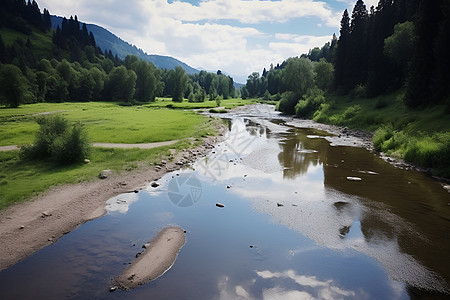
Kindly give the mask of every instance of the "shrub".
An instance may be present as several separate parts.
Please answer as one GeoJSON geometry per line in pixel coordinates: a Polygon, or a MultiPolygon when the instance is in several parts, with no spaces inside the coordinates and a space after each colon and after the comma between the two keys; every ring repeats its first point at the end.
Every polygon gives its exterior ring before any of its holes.
{"type": "Polygon", "coordinates": [[[296,106],[295,108],[295,112],[298,117],[310,118],[320,107],[320,105],[324,103],[325,100],[323,91],[317,88],[313,88],[308,90],[307,94],[304,95],[304,100],[300,100],[296,106]]]}
{"type": "Polygon", "coordinates": [[[367,91],[366,86],[359,84],[361,85],[358,85],[353,89],[350,91],[349,95],[351,99],[359,98],[363,98],[367,96],[367,91]]]}
{"type": "Polygon", "coordinates": [[[379,109],[381,109],[387,107],[389,103],[388,103],[386,99],[387,98],[382,97],[378,98],[375,104],[374,108],[378,110],[379,109]]]}
{"type": "Polygon", "coordinates": [[[88,140],[86,132],[81,123],[70,124],[66,119],[59,115],[55,115],[53,116],[42,117],[37,120],[40,127],[35,137],[35,141],[33,145],[22,147],[22,157],[26,159],[43,159],[48,158],[62,165],[80,162],[88,156],[91,150],[91,146],[88,140]]]}
{"type": "Polygon", "coordinates": [[[277,106],[277,110],[287,114],[294,114],[295,112],[295,107],[299,100],[297,96],[294,92],[288,91],[289,92],[284,92],[281,97],[279,104],[277,106]]]}
{"type": "Polygon", "coordinates": [[[384,142],[392,137],[394,133],[391,125],[387,126],[388,125],[384,125],[380,127],[374,132],[374,134],[372,140],[374,146],[377,151],[382,151],[382,146],[384,142]]]}
{"type": "Polygon", "coordinates": [[[195,96],[193,92],[190,92],[188,96],[188,102],[194,102],[195,100],[195,96]]]}

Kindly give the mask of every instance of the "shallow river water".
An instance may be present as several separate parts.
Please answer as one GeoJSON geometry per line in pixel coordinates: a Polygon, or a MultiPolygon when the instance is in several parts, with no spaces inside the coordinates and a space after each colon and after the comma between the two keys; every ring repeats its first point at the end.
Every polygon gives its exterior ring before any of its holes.
{"type": "Polygon", "coordinates": [[[333,146],[324,138],[330,134],[322,131],[286,126],[282,117],[272,112],[264,105],[250,111],[225,115],[230,128],[224,141],[216,146],[208,156],[197,161],[188,168],[170,173],[159,180],[160,186],[156,188],[149,187],[136,194],[123,194],[109,200],[106,207],[109,212],[104,217],[87,223],[19,263],[0,273],[0,299],[334,299],[448,299],[450,276],[450,194],[436,181],[418,172],[401,170],[386,163],[375,154],[361,148],[333,146]],[[119,275],[146,243],[167,225],[177,225],[187,230],[187,241],[171,269],[158,279],[133,290],[109,292],[114,277],[119,275]],[[224,208],[217,207],[215,203],[223,203],[224,208]]]}

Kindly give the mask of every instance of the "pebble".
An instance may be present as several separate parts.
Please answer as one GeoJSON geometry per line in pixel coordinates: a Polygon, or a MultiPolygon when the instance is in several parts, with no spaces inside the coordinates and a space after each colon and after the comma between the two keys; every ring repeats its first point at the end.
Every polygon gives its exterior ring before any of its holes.
{"type": "Polygon", "coordinates": [[[117,288],[118,287],[114,286],[110,288],[109,291],[109,292],[113,292],[117,290],[117,288]]]}
{"type": "Polygon", "coordinates": [[[151,187],[155,188],[159,186],[159,184],[155,182],[152,182],[151,185],[151,187]]]}
{"type": "Polygon", "coordinates": [[[225,205],[220,203],[216,203],[217,208],[218,207],[223,208],[225,207],[225,205]]]}
{"type": "Polygon", "coordinates": [[[41,216],[43,218],[48,217],[52,215],[50,212],[46,211],[44,211],[41,216]]]}

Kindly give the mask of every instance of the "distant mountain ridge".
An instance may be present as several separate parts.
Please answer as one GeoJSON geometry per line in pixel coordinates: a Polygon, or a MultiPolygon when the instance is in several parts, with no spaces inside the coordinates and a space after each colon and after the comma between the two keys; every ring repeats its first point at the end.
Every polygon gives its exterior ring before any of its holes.
{"type": "MultiPolygon", "coordinates": [[[[123,40],[103,27],[93,24],[86,24],[88,30],[94,34],[97,46],[101,48],[103,51],[107,50],[107,51],[111,50],[112,53],[122,59],[123,59],[128,55],[135,55],[139,58],[153,63],[158,68],[172,69],[177,66],[181,66],[185,70],[187,74],[194,74],[199,73],[199,70],[191,67],[185,63],[169,56],[154,55],[150,55],[133,45],[123,40]]],[[[51,22],[54,29],[61,25],[63,17],[51,16],[51,22]]]]}

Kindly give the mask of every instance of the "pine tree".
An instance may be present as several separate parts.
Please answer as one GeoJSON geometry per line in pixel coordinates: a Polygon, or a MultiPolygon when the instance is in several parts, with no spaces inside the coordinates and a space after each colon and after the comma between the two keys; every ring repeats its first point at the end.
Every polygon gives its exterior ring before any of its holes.
{"type": "Polygon", "coordinates": [[[450,47],[450,1],[443,1],[441,10],[443,14],[443,17],[440,23],[439,30],[434,47],[434,53],[436,61],[436,67],[434,72],[433,83],[432,87],[434,98],[438,101],[442,101],[450,96],[450,92],[449,88],[450,84],[450,76],[449,72],[450,64],[450,58],[448,54],[450,47]]]}
{"type": "Polygon", "coordinates": [[[351,31],[347,50],[348,54],[346,58],[345,64],[348,74],[344,77],[343,86],[345,91],[348,91],[358,85],[365,85],[367,78],[368,66],[367,27],[368,13],[365,5],[362,0],[358,0],[353,10],[351,20],[350,29],[351,31]]]}
{"type": "Polygon", "coordinates": [[[436,61],[432,49],[435,44],[436,37],[438,33],[439,24],[441,20],[441,6],[442,0],[421,0],[419,6],[419,11],[415,25],[417,42],[416,43],[414,56],[410,65],[410,73],[407,80],[405,98],[405,104],[411,107],[416,107],[429,104],[432,93],[431,88],[433,77],[433,73],[436,68],[436,61]]]}
{"type": "Polygon", "coordinates": [[[368,96],[373,97],[383,93],[390,87],[394,87],[398,88],[404,80],[401,78],[401,70],[396,69],[384,54],[384,42],[386,38],[393,34],[393,28],[396,23],[395,16],[395,12],[392,0],[380,0],[375,12],[371,14],[369,32],[368,36],[370,36],[369,43],[369,58],[368,73],[367,88],[368,96]]]}
{"type": "Polygon", "coordinates": [[[337,45],[335,63],[335,79],[336,87],[342,87],[346,73],[346,64],[345,66],[346,60],[349,40],[350,34],[350,20],[347,9],[345,10],[341,19],[340,36],[337,45]]]}
{"type": "Polygon", "coordinates": [[[43,21],[44,27],[46,31],[51,29],[51,19],[49,11],[45,8],[44,10],[43,17],[43,21]]]}

